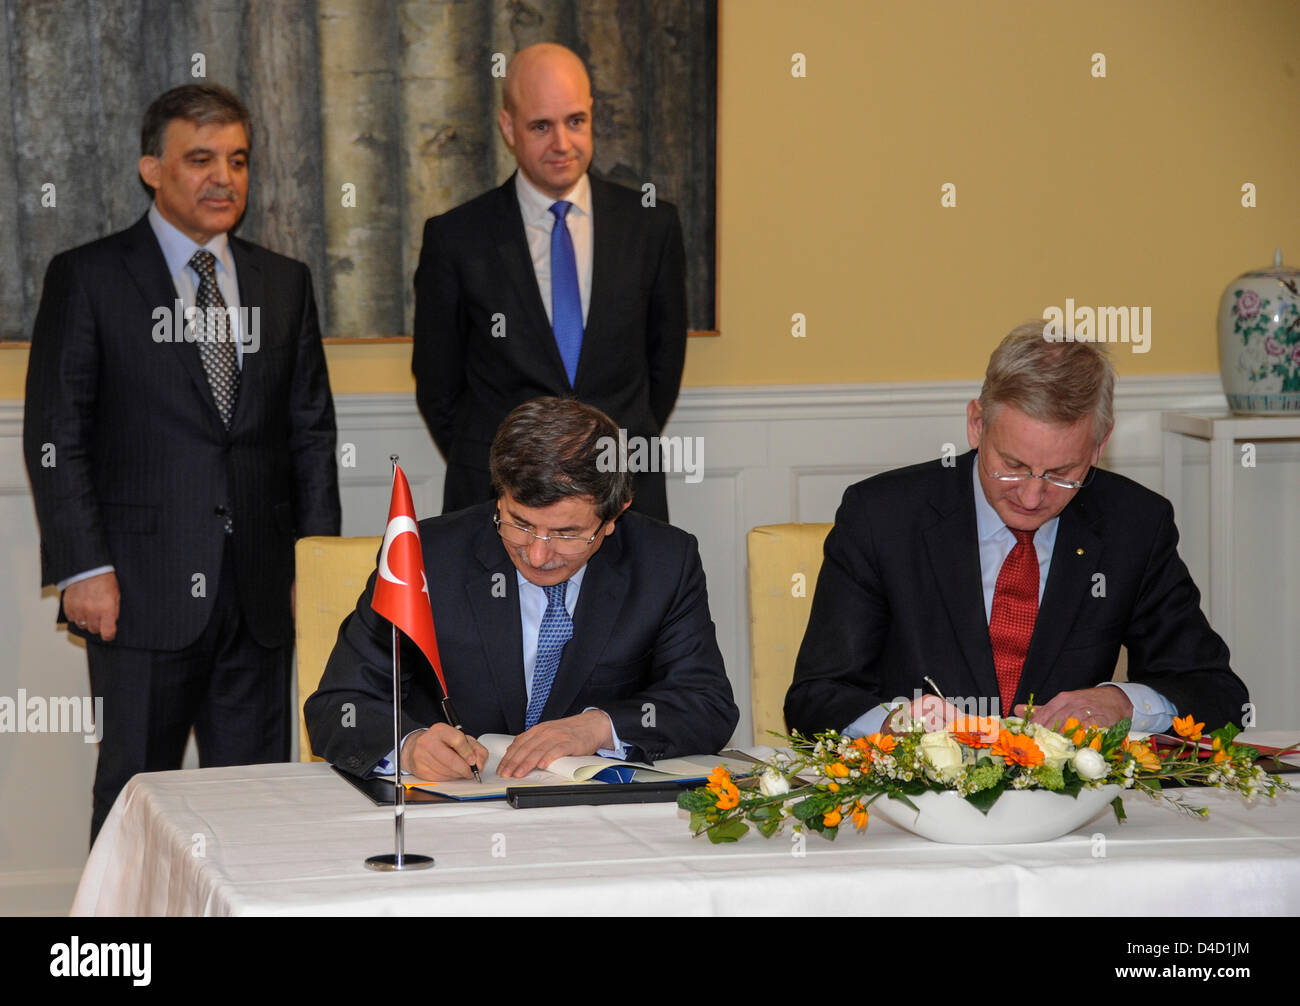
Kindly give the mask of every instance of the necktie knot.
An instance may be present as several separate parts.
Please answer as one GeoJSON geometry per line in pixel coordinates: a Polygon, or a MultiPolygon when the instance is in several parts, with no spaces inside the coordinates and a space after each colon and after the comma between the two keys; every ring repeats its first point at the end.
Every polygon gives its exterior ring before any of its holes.
{"type": "Polygon", "coordinates": [[[188,263],[201,277],[215,276],[215,256],[205,249],[200,249],[194,253],[188,263]]]}
{"type": "Polygon", "coordinates": [[[1036,534],[1036,530],[1021,530],[1009,528],[1017,540],[1017,544],[1029,546],[1032,545],[1036,534]]]}
{"type": "Polygon", "coordinates": [[[567,580],[560,583],[543,587],[547,600],[548,608],[552,605],[564,606],[567,594],[567,580]]]}
{"type": "Polygon", "coordinates": [[[566,217],[567,213],[573,204],[569,201],[561,200],[554,203],[550,206],[549,211],[556,217],[557,221],[563,221],[566,217]]]}

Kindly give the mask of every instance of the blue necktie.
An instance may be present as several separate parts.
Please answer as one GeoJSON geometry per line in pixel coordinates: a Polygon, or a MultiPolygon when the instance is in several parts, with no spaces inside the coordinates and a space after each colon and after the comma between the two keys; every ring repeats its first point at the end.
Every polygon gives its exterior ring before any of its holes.
{"type": "Polygon", "coordinates": [[[573,635],[573,623],[566,606],[567,580],[558,584],[543,587],[548,602],[539,627],[538,644],[534,667],[531,695],[526,712],[525,729],[530,729],[539,722],[559,666],[565,645],[573,635]]]}
{"type": "Polygon", "coordinates": [[[551,234],[550,251],[553,332],[571,387],[575,385],[576,375],[583,337],[583,323],[581,299],[574,247],[564,219],[572,204],[564,200],[553,203],[549,210],[556,218],[551,234]]]}

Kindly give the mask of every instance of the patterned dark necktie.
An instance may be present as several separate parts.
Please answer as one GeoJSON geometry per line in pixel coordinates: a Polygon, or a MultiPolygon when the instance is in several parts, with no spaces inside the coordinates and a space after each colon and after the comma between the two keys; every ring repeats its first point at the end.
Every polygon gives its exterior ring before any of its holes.
{"type": "Polygon", "coordinates": [[[564,647],[573,635],[573,624],[565,603],[567,591],[567,580],[558,584],[543,587],[548,602],[539,628],[537,652],[534,665],[532,689],[526,712],[525,729],[530,729],[539,722],[560,663],[564,647]]]}
{"type": "Polygon", "coordinates": [[[1013,702],[1034,628],[1038,607],[1039,566],[1033,540],[1036,532],[1010,529],[1018,541],[1005,559],[996,582],[989,624],[989,631],[1000,694],[1003,717],[1011,715],[1013,702]]]}
{"type": "Polygon", "coordinates": [[[189,264],[199,277],[195,306],[201,311],[199,348],[200,356],[219,414],[226,429],[230,427],[238,397],[240,375],[236,348],[227,323],[227,306],[217,285],[214,254],[201,248],[190,259],[189,264]]]}

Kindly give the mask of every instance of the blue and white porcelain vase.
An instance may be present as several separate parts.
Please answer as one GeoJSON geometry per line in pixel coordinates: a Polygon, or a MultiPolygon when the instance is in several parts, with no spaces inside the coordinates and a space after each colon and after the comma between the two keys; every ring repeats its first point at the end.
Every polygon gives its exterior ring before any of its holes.
{"type": "Polygon", "coordinates": [[[1234,412],[1256,415],[1300,415],[1300,270],[1284,267],[1280,248],[1275,254],[1273,266],[1244,273],[1227,286],[1220,301],[1218,321],[1219,350],[1222,384],[1230,407],[1234,412]]]}

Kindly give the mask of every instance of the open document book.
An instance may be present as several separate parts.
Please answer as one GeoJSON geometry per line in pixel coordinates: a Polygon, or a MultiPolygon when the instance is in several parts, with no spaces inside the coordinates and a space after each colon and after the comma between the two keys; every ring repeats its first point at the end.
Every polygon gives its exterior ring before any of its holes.
{"type": "Polygon", "coordinates": [[[718,755],[700,755],[662,760],[653,764],[607,758],[596,755],[563,757],[552,763],[547,770],[536,769],[525,776],[516,778],[502,778],[495,773],[502,757],[515,738],[511,735],[485,734],[476,738],[489,752],[487,766],[481,770],[482,784],[474,780],[428,781],[407,777],[407,786],[459,800],[502,798],[507,789],[521,786],[598,785],[610,782],[653,782],[657,781],[703,779],[718,765],[727,761],[718,755]]]}

